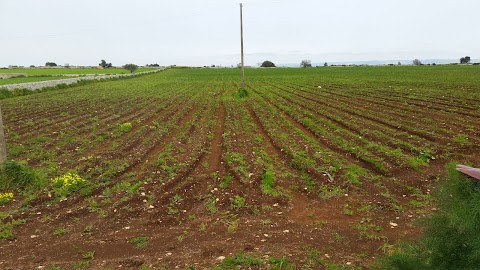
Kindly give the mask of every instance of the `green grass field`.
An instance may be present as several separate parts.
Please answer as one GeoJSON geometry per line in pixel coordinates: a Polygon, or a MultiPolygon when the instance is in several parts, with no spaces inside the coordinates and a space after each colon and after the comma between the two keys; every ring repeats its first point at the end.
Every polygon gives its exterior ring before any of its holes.
{"type": "MultiPolygon", "coordinates": [[[[25,68],[21,69],[17,68],[15,69],[0,69],[0,73],[19,73],[26,74],[29,76],[45,76],[64,75],[77,74],[81,75],[90,74],[126,74],[131,72],[124,69],[120,68],[96,69],[98,68],[25,68]]],[[[155,68],[140,68],[135,71],[136,73],[148,71],[155,70],[155,68]]]]}
{"type": "Polygon", "coordinates": [[[15,84],[23,83],[36,82],[52,80],[56,80],[65,79],[69,77],[61,76],[35,76],[33,77],[20,77],[5,79],[0,79],[0,85],[15,84]]]}
{"type": "Polygon", "coordinates": [[[86,252],[95,253],[95,259],[89,261],[91,268],[98,268],[145,264],[160,269],[166,264],[209,269],[219,264],[222,256],[236,267],[254,267],[261,269],[369,269],[375,257],[391,252],[396,241],[415,238],[422,232],[416,221],[432,212],[434,186],[445,177],[445,165],[452,161],[480,166],[480,66],[441,66],[346,67],[246,69],[246,93],[240,94],[240,70],[221,68],[173,68],[149,75],[90,83],[36,93],[18,91],[18,96],[0,100],[6,134],[7,154],[12,161],[0,173],[0,257],[9,258],[16,253],[16,258],[5,261],[3,268],[37,268],[38,257],[68,270],[86,252]],[[142,259],[138,262],[125,259],[126,255],[142,259]],[[41,242],[47,249],[31,249],[41,242]]]}

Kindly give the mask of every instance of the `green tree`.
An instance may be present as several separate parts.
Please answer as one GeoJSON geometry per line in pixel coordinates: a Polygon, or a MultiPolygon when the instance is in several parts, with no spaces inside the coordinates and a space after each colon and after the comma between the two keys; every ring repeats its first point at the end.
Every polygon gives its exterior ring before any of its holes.
{"type": "Polygon", "coordinates": [[[263,62],[261,66],[262,67],[276,67],[274,63],[268,60],[267,60],[263,62]]]}
{"type": "Polygon", "coordinates": [[[306,68],[308,67],[312,67],[311,60],[302,60],[300,64],[300,67],[306,68]]]}
{"type": "Polygon", "coordinates": [[[422,65],[421,61],[418,59],[414,59],[412,63],[414,64],[412,65],[418,65],[416,66],[421,65],[422,65]]]}
{"type": "Polygon", "coordinates": [[[108,63],[104,60],[101,60],[101,63],[98,65],[104,68],[108,68],[112,67],[112,63],[108,63]]]}
{"type": "Polygon", "coordinates": [[[131,72],[132,73],[139,68],[138,67],[138,66],[134,64],[127,64],[123,66],[123,68],[131,72]]]}
{"type": "Polygon", "coordinates": [[[466,64],[470,62],[471,60],[472,59],[468,56],[460,58],[460,64],[466,64]]]}

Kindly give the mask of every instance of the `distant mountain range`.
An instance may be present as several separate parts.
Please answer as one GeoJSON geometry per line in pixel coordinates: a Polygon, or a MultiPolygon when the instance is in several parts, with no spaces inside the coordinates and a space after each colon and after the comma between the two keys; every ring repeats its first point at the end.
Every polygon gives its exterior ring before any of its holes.
{"type": "MultiPolygon", "coordinates": [[[[353,61],[331,62],[327,62],[328,65],[387,65],[392,64],[396,65],[400,62],[403,65],[412,65],[413,59],[411,60],[377,60],[357,61],[353,61]]],[[[418,59],[424,64],[444,64],[459,63],[459,59],[418,59]]],[[[290,67],[298,67],[299,63],[290,63],[286,64],[277,64],[277,66],[290,67]]],[[[323,66],[325,62],[320,63],[312,63],[312,66],[323,66]]],[[[470,63],[476,63],[480,62],[480,59],[472,59],[470,63]]]]}

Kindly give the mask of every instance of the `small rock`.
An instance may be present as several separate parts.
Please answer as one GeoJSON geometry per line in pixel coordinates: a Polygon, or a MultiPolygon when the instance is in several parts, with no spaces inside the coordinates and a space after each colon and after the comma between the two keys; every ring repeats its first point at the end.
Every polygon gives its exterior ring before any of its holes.
{"type": "Polygon", "coordinates": [[[224,256],[219,256],[216,260],[222,261],[227,257],[224,256]]]}
{"type": "Polygon", "coordinates": [[[283,233],[289,233],[289,230],[284,230],[283,233]]]}
{"type": "Polygon", "coordinates": [[[149,209],[151,209],[156,208],[152,205],[149,205],[149,209]]]}
{"type": "Polygon", "coordinates": [[[280,204],[277,203],[273,204],[273,207],[278,207],[279,205],[280,204]]]}
{"type": "Polygon", "coordinates": [[[30,237],[31,239],[36,238],[39,236],[37,235],[31,235],[30,237]]]}
{"type": "Polygon", "coordinates": [[[397,223],[391,222],[389,223],[392,228],[395,227],[399,226],[398,225],[397,223]]]}
{"type": "Polygon", "coordinates": [[[173,253],[170,252],[166,253],[166,256],[171,256],[172,254],[173,253]]]}

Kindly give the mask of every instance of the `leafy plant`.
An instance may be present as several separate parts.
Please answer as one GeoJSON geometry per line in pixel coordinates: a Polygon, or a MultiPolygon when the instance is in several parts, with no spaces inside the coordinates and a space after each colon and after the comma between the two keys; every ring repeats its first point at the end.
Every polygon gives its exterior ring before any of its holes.
{"type": "Polygon", "coordinates": [[[236,92],[235,97],[235,98],[240,99],[248,97],[249,93],[248,92],[245,88],[241,88],[236,92]]]}
{"type": "Polygon", "coordinates": [[[228,187],[228,185],[232,182],[233,178],[231,175],[226,175],[222,181],[221,182],[219,186],[220,186],[220,188],[224,189],[228,187]]]}
{"type": "Polygon", "coordinates": [[[38,172],[32,169],[28,166],[19,162],[13,160],[9,160],[4,162],[0,169],[0,190],[3,190],[15,188],[41,187],[45,184],[45,178],[38,172]]]}
{"type": "Polygon", "coordinates": [[[246,201],[246,199],[244,197],[237,195],[235,197],[231,199],[231,201],[230,205],[231,209],[235,210],[239,210],[244,207],[245,207],[246,201]]]}
{"type": "Polygon", "coordinates": [[[137,236],[139,237],[134,237],[130,238],[128,242],[135,245],[135,248],[139,249],[143,249],[143,248],[147,247],[148,243],[150,239],[149,237],[141,236],[137,236]]]}
{"type": "Polygon", "coordinates": [[[68,230],[64,228],[57,228],[59,229],[55,229],[53,232],[54,235],[59,236],[64,235],[68,233],[68,230]]]}
{"type": "Polygon", "coordinates": [[[82,253],[83,260],[84,259],[94,259],[95,251],[86,251],[82,253]]]}
{"type": "Polygon", "coordinates": [[[6,204],[13,200],[14,194],[10,192],[11,193],[0,193],[0,205],[6,204]]]}
{"type": "Polygon", "coordinates": [[[212,214],[213,214],[217,213],[216,202],[215,198],[211,198],[207,200],[205,204],[206,209],[212,214]]]}
{"type": "Polygon", "coordinates": [[[75,173],[68,173],[64,175],[63,176],[54,178],[51,180],[53,188],[53,191],[58,197],[65,198],[68,196],[72,193],[78,191],[83,188],[87,186],[87,181],[77,174],[75,173]]]}
{"type": "Polygon", "coordinates": [[[124,123],[123,123],[119,125],[118,124],[118,128],[119,132],[124,133],[126,133],[132,130],[133,128],[133,127],[132,123],[128,122],[124,123]]]}
{"type": "Polygon", "coordinates": [[[416,242],[398,244],[395,251],[390,255],[379,260],[376,269],[391,269],[402,270],[419,269],[424,270],[437,269],[441,270],[454,269],[477,269],[480,264],[480,235],[478,231],[480,225],[480,182],[463,175],[455,170],[455,164],[448,164],[448,177],[440,185],[434,195],[439,210],[423,221],[424,229],[424,234],[420,240],[416,242]]]}
{"type": "Polygon", "coordinates": [[[273,170],[269,169],[267,169],[261,176],[261,188],[263,193],[276,197],[279,196],[279,193],[274,187],[275,180],[274,179],[275,176],[273,170]]]}

